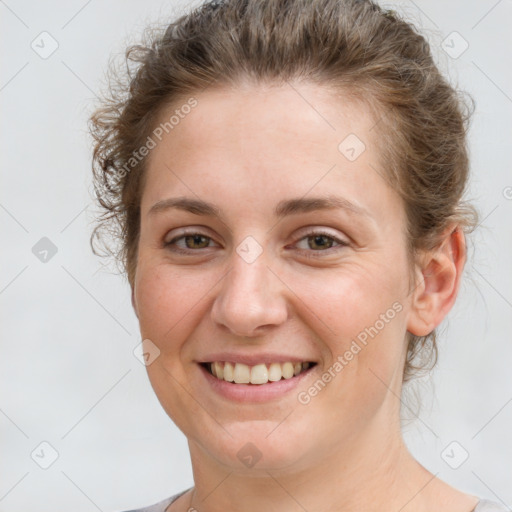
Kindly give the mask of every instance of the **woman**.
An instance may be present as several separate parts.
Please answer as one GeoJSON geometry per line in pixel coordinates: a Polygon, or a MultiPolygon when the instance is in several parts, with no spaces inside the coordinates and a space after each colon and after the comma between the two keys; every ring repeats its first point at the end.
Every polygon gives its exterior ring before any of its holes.
{"type": "Polygon", "coordinates": [[[476,223],[474,210],[462,200],[468,176],[466,141],[467,111],[434,65],[427,42],[406,21],[366,0],[229,0],[206,4],[172,24],[150,46],[132,48],[127,56],[136,73],[92,116],[96,193],[106,214],[95,233],[117,226],[122,261],[131,286],[133,306],[139,321],[150,382],[167,414],[188,437],[195,487],[143,510],[160,511],[314,511],[491,512],[505,509],[452,488],[427,471],[408,452],[400,431],[400,397],[403,383],[413,376],[424,349],[435,354],[435,329],[454,305],[466,259],[465,236],[476,223]]]}

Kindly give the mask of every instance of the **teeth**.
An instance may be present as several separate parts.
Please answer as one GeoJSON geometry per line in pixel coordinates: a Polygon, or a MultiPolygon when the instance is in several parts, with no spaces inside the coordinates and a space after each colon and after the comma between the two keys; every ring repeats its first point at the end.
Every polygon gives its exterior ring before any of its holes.
{"type": "Polygon", "coordinates": [[[268,382],[268,370],[265,364],[259,364],[252,367],[250,373],[250,380],[251,384],[264,384],[268,382]]]}
{"type": "Polygon", "coordinates": [[[277,363],[271,363],[269,367],[269,373],[268,380],[271,381],[277,381],[281,380],[282,377],[282,373],[281,364],[277,363]]]}
{"type": "Polygon", "coordinates": [[[310,367],[310,363],[294,363],[290,362],[280,363],[271,363],[270,365],[260,364],[251,367],[241,363],[234,363],[216,361],[207,365],[211,373],[219,379],[238,384],[264,384],[281,380],[282,378],[289,379],[297,375],[306,370],[310,367]]]}
{"type": "Polygon", "coordinates": [[[245,384],[249,383],[251,378],[249,366],[244,364],[236,363],[234,369],[234,382],[238,384],[245,384]]]}
{"type": "Polygon", "coordinates": [[[294,376],[294,367],[293,363],[289,362],[287,362],[283,364],[282,369],[282,374],[285,379],[288,379],[294,376]]]}
{"type": "Polygon", "coordinates": [[[220,379],[223,379],[224,373],[224,366],[219,362],[215,362],[212,366],[214,367],[214,371],[215,371],[214,375],[220,379]]]}
{"type": "Polygon", "coordinates": [[[232,382],[234,381],[233,370],[233,366],[231,363],[227,362],[224,364],[223,373],[223,378],[225,381],[232,382]]]}

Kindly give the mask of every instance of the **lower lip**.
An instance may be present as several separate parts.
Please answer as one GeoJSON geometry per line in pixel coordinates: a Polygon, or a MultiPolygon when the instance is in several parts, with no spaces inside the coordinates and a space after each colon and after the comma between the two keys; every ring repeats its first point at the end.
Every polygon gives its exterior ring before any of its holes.
{"type": "Polygon", "coordinates": [[[282,379],[278,381],[255,385],[251,384],[237,384],[218,379],[207,371],[202,365],[198,364],[200,370],[205,377],[207,382],[215,392],[232,401],[243,403],[252,402],[265,402],[277,399],[282,397],[293,390],[316,366],[312,367],[289,379],[282,379]]]}

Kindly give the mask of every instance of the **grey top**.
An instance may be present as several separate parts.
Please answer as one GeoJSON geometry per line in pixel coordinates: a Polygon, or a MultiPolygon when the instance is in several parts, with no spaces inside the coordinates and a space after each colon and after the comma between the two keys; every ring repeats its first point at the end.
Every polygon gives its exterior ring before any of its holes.
{"type": "MultiPolygon", "coordinates": [[[[142,508],[132,510],[126,512],[164,512],[167,507],[179,497],[184,494],[191,489],[187,489],[187,490],[163,500],[150,506],[142,508]]],[[[503,505],[490,501],[483,499],[481,499],[476,507],[472,512],[512,512],[508,510],[503,505]]]]}

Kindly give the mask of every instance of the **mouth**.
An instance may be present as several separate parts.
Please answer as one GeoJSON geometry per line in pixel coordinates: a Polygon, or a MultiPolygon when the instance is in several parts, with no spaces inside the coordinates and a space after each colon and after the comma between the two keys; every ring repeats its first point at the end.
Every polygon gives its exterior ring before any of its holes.
{"type": "Polygon", "coordinates": [[[225,361],[199,363],[207,372],[218,380],[230,383],[234,385],[262,385],[283,380],[288,380],[304,373],[316,365],[316,363],[308,361],[304,362],[276,362],[268,364],[262,363],[251,366],[241,363],[234,363],[225,361]]]}

